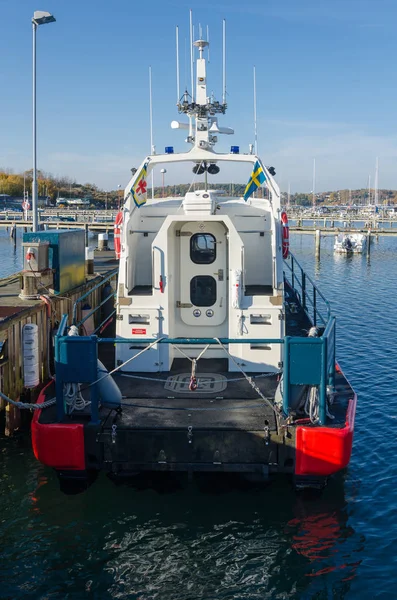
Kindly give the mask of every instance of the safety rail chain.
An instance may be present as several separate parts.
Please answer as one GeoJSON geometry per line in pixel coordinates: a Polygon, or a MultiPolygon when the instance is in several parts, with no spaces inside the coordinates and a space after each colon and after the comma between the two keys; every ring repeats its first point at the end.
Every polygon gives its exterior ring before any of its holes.
{"type": "MultiPolygon", "coordinates": [[[[73,306],[73,319],[72,324],[78,327],[82,326],[90,317],[100,310],[102,306],[112,298],[116,298],[116,292],[113,292],[110,294],[79,321],[77,321],[77,316],[78,306],[85,300],[95,291],[99,288],[103,286],[103,284],[111,280],[114,276],[118,274],[118,267],[114,269],[96,285],[78,299],[75,302],[73,306]]],[[[110,320],[110,318],[114,316],[116,312],[115,307],[112,312],[98,325],[94,331],[96,333],[101,330],[104,324],[110,320]]]]}
{"type": "MultiPolygon", "coordinates": [[[[138,355],[158,344],[171,344],[176,346],[195,345],[207,346],[215,345],[228,346],[224,349],[229,355],[232,344],[284,344],[283,369],[283,415],[287,418],[290,414],[289,400],[292,394],[293,386],[314,386],[318,387],[319,405],[319,425],[326,425],[327,387],[334,388],[335,374],[335,318],[331,317],[322,336],[317,338],[311,337],[304,338],[287,336],[281,339],[209,338],[144,338],[138,339],[128,338],[99,338],[95,336],[67,336],[67,315],[63,315],[55,340],[57,420],[61,422],[67,411],[63,392],[65,384],[72,383],[82,384],[82,389],[90,388],[90,400],[91,422],[99,423],[99,406],[98,373],[97,364],[99,344],[138,344],[143,346],[138,355]]],[[[137,356],[135,355],[113,370],[106,377],[118,370],[137,356]]]]}
{"type": "Polygon", "coordinates": [[[294,255],[290,253],[287,259],[284,260],[284,264],[289,269],[291,280],[290,282],[284,271],[284,277],[298,295],[299,299],[304,310],[315,326],[321,323],[325,328],[331,316],[331,311],[330,304],[323,295],[309,276],[305,272],[300,264],[294,255]],[[318,306],[320,298],[326,312],[326,316],[321,313],[318,306]]]}

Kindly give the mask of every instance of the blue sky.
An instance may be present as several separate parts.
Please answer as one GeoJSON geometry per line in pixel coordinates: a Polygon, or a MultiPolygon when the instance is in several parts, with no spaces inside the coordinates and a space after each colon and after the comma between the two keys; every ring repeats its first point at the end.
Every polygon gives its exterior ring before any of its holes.
{"type": "MultiPolygon", "coordinates": [[[[221,52],[222,18],[227,20],[227,69],[229,109],[221,124],[235,128],[235,135],[221,144],[218,151],[234,143],[246,151],[253,140],[253,64],[257,73],[258,147],[265,164],[275,166],[279,183],[284,191],[290,182],[292,192],[312,190],[313,161],[316,157],[316,190],[366,187],[369,174],[374,181],[375,161],[379,157],[379,187],[397,189],[396,34],[397,2],[392,0],[259,0],[255,3],[238,0],[202,0],[198,9],[188,0],[153,0],[146,2],[131,0],[0,0],[0,166],[18,171],[31,168],[32,160],[31,106],[32,56],[31,18],[35,10],[49,10],[58,22],[40,27],[37,36],[38,84],[38,167],[48,172],[72,177],[81,182],[92,182],[108,190],[128,182],[130,166],[136,166],[150,149],[148,69],[152,65],[153,80],[154,141],[159,152],[167,145],[174,145],[176,151],[186,149],[183,133],[170,130],[170,122],[176,118],[175,25],[180,27],[181,85],[186,81],[185,54],[189,52],[189,7],[193,8],[194,24],[210,27],[211,59],[208,75],[210,89],[221,99],[221,52]]],[[[180,178],[169,174],[169,184],[180,178]]]]}

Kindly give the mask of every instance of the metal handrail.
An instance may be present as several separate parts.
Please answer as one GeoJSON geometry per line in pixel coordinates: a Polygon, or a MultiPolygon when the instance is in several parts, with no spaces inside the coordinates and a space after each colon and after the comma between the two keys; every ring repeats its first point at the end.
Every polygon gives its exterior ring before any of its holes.
{"type": "Polygon", "coordinates": [[[77,309],[78,305],[91,295],[95,290],[101,287],[108,281],[118,274],[118,267],[113,270],[97,284],[75,301],[73,308],[73,314],[72,321],[73,325],[81,325],[87,318],[93,314],[112,296],[114,297],[114,293],[110,294],[99,306],[94,309],[79,323],[77,323],[77,309]]]}
{"type": "MultiPolygon", "coordinates": [[[[301,299],[304,310],[308,315],[307,304],[308,304],[313,308],[313,324],[317,325],[317,316],[325,326],[327,324],[331,316],[331,310],[329,301],[324,296],[310,277],[303,269],[299,262],[294,255],[290,252],[291,266],[288,262],[288,258],[284,262],[285,266],[289,269],[292,277],[291,286],[295,292],[299,293],[299,291],[296,287],[295,281],[299,284],[302,295],[301,299]],[[323,302],[326,309],[326,317],[323,316],[317,306],[317,302],[318,296],[323,302]],[[309,294],[307,288],[307,283],[310,284],[312,291],[312,295],[309,294]],[[296,273],[295,265],[298,269],[298,273],[296,273]],[[298,278],[300,274],[301,279],[298,278]]],[[[285,272],[283,276],[287,279],[285,272]]]]}

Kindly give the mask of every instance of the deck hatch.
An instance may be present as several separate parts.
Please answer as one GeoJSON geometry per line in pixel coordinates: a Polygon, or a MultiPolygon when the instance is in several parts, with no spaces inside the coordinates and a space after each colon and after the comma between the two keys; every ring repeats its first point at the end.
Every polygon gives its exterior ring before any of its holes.
{"type": "Polygon", "coordinates": [[[177,393],[199,394],[206,393],[212,394],[221,392],[225,390],[227,386],[227,379],[225,376],[218,374],[206,373],[197,375],[197,379],[198,385],[196,391],[190,391],[189,387],[191,380],[191,373],[181,373],[183,374],[178,374],[168,377],[164,386],[164,389],[177,393]]]}

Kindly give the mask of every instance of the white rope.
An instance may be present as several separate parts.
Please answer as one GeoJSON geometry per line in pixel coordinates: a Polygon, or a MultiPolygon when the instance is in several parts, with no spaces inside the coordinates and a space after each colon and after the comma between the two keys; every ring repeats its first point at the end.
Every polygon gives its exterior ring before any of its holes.
{"type": "MultiPolygon", "coordinates": [[[[318,388],[315,386],[310,386],[307,393],[304,408],[305,413],[307,414],[310,419],[311,423],[315,425],[319,423],[320,420],[319,415],[319,399],[318,388]]],[[[328,407],[328,395],[326,401],[326,416],[332,420],[336,417],[330,413],[328,407]]],[[[332,398],[333,401],[333,395],[332,398]]]]}
{"type": "Polygon", "coordinates": [[[64,383],[63,390],[63,396],[65,403],[69,406],[70,414],[75,410],[80,411],[84,410],[91,402],[84,399],[81,392],[81,388],[79,383],[69,383],[64,383]]]}
{"type": "Polygon", "coordinates": [[[215,339],[232,361],[237,367],[241,372],[252,388],[273,411],[276,415],[280,414],[269,398],[266,398],[258,387],[253,381],[252,378],[247,375],[242,368],[221,342],[220,339],[215,337],[215,339]]]}

